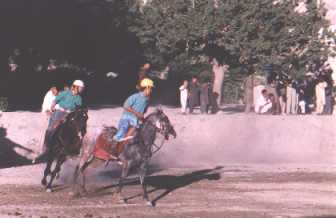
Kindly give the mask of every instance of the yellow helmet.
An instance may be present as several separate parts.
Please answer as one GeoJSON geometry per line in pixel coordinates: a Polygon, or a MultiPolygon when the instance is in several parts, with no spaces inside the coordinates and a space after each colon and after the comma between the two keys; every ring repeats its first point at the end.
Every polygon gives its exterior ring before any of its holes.
{"type": "Polygon", "coordinates": [[[145,79],[141,80],[140,86],[143,88],[149,87],[153,88],[151,87],[154,87],[154,83],[151,79],[147,78],[143,78],[145,79]]]}

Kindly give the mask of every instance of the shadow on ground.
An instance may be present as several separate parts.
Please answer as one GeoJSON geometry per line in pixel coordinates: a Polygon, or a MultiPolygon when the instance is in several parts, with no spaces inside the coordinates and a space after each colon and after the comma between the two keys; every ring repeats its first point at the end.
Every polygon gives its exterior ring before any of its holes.
{"type": "Polygon", "coordinates": [[[32,153],[33,151],[18,144],[12,141],[5,136],[7,136],[7,132],[6,128],[0,127],[0,169],[3,168],[13,167],[31,164],[31,160],[30,160],[16,152],[15,149],[21,149],[28,153],[32,153]]]}
{"type": "MultiPolygon", "coordinates": [[[[209,180],[218,180],[222,177],[218,171],[224,167],[216,167],[212,169],[207,169],[195,171],[180,176],[168,175],[164,175],[150,176],[146,177],[145,181],[148,186],[148,193],[155,193],[164,190],[164,192],[160,194],[153,198],[152,202],[155,204],[161,199],[170,193],[179,189],[190,185],[206,179],[209,180]]],[[[99,193],[109,189],[118,186],[114,184],[115,185],[110,185],[96,190],[94,196],[100,195],[112,194],[110,193],[99,193]]],[[[132,185],[140,185],[139,179],[138,178],[129,180],[124,183],[124,190],[126,194],[127,186],[132,185]]],[[[141,193],[134,196],[126,197],[126,201],[142,196],[142,193],[141,193]]]]}

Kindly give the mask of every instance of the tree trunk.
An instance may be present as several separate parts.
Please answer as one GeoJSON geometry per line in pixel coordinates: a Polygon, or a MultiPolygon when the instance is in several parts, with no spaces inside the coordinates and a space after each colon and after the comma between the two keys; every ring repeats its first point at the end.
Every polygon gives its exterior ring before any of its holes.
{"type": "Polygon", "coordinates": [[[225,74],[228,70],[229,66],[227,65],[220,65],[216,59],[213,59],[212,64],[212,70],[214,75],[213,86],[213,91],[216,96],[216,100],[218,105],[220,106],[221,105],[222,95],[222,88],[224,80],[224,76],[225,74]]]}
{"type": "Polygon", "coordinates": [[[253,94],[254,82],[254,74],[251,74],[246,78],[244,90],[245,92],[245,113],[247,113],[251,112],[251,110],[254,104],[253,100],[254,98],[253,94]]]}

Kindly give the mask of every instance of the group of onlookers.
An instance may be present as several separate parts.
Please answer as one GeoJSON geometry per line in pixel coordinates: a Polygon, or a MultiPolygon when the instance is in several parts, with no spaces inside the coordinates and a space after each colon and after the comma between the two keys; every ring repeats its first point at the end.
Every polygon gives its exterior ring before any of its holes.
{"type": "Polygon", "coordinates": [[[316,79],[309,77],[302,81],[297,81],[293,80],[282,85],[274,81],[272,83],[265,86],[259,85],[255,87],[255,91],[256,99],[254,103],[254,111],[259,114],[316,114],[320,115],[325,114],[332,114],[334,101],[332,93],[333,85],[332,80],[327,76],[320,76],[316,79]]]}
{"type": "Polygon", "coordinates": [[[205,79],[201,83],[195,75],[190,81],[184,80],[181,86],[179,87],[180,95],[181,110],[182,114],[194,114],[194,110],[199,106],[201,114],[216,113],[218,110],[218,106],[216,100],[216,95],[213,91],[212,86],[210,81],[205,79]]]}

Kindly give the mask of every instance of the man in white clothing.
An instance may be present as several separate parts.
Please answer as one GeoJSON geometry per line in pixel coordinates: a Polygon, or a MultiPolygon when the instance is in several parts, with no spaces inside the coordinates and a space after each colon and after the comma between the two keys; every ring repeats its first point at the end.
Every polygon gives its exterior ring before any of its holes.
{"type": "Polygon", "coordinates": [[[272,107],[272,103],[268,97],[268,95],[266,89],[263,89],[261,93],[262,95],[258,98],[256,103],[255,106],[255,112],[258,114],[264,114],[268,112],[272,107]]]}
{"type": "MultiPolygon", "coordinates": [[[[46,94],[43,101],[42,108],[43,123],[43,127],[41,128],[43,131],[40,138],[39,143],[39,149],[38,154],[42,154],[45,150],[44,142],[45,134],[45,128],[46,130],[49,122],[49,119],[52,112],[52,104],[54,101],[58,93],[58,91],[56,87],[51,87],[47,93],[46,94]]],[[[33,161],[34,163],[34,160],[33,161]]]]}
{"type": "Polygon", "coordinates": [[[186,80],[184,80],[183,85],[179,87],[180,92],[180,96],[181,110],[182,114],[186,114],[187,110],[188,91],[188,81],[186,80]]]}

